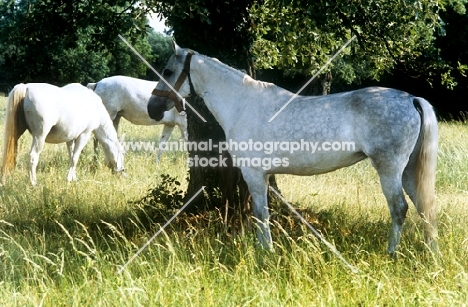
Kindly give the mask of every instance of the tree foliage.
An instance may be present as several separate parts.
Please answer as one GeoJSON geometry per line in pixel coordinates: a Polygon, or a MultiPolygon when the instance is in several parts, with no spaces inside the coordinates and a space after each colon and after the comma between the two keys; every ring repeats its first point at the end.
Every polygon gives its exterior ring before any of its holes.
{"type": "MultiPolygon", "coordinates": [[[[151,64],[154,69],[159,72],[163,70],[167,63],[167,61],[173,53],[172,44],[172,38],[170,37],[154,31],[150,31],[148,34],[148,42],[151,49],[150,51],[151,57],[151,64]]],[[[151,70],[147,70],[146,79],[152,79],[156,78],[154,72],[151,70]]]]}
{"type": "Polygon", "coordinates": [[[442,1],[430,0],[415,1],[411,0],[395,0],[377,1],[373,0],[351,1],[340,0],[331,2],[323,0],[266,0],[254,6],[252,10],[254,30],[256,36],[254,51],[257,67],[262,68],[278,67],[290,73],[313,74],[347,41],[353,36],[357,38],[343,55],[333,62],[334,74],[348,83],[371,79],[377,80],[384,74],[396,69],[416,75],[424,74],[430,83],[443,73],[441,82],[453,87],[452,66],[440,58],[440,50],[434,43],[437,37],[444,34],[444,24],[439,15],[449,8],[460,14],[465,13],[465,0],[442,1]]]}
{"type": "Polygon", "coordinates": [[[172,33],[180,46],[191,48],[203,54],[217,58],[226,63],[240,69],[244,69],[251,74],[253,73],[251,49],[254,39],[253,33],[251,32],[250,7],[256,2],[253,0],[209,0],[205,1],[199,0],[165,0],[152,3],[148,1],[148,5],[153,7],[154,10],[165,17],[167,23],[172,29],[172,33]]]}
{"type": "Polygon", "coordinates": [[[130,55],[129,50],[124,47],[118,38],[119,33],[133,42],[150,61],[151,49],[146,38],[147,24],[146,13],[148,9],[140,1],[106,0],[93,1],[87,0],[74,1],[28,0],[13,1],[9,0],[0,0],[0,47],[2,51],[0,58],[0,84],[11,86],[20,82],[45,82],[61,85],[72,82],[85,82],[99,79],[109,74],[118,73],[135,76],[145,75],[147,69],[140,60],[130,55]]]}
{"type": "Polygon", "coordinates": [[[359,1],[293,0],[210,1],[192,0],[175,1],[149,1],[154,10],[166,18],[167,25],[173,29],[173,33],[180,45],[192,48],[204,54],[216,57],[233,66],[248,69],[252,75],[258,70],[279,69],[288,78],[298,75],[311,77],[342,46],[355,35],[355,40],[342,54],[333,61],[329,69],[333,71],[334,80],[347,84],[359,84],[371,80],[379,81],[383,76],[396,72],[423,79],[430,84],[442,84],[450,89],[457,85],[458,68],[464,68],[466,63],[454,63],[442,57],[444,47],[435,42],[446,34],[446,22],[447,12],[451,12],[461,18],[465,15],[466,0],[366,0],[359,1]]]}

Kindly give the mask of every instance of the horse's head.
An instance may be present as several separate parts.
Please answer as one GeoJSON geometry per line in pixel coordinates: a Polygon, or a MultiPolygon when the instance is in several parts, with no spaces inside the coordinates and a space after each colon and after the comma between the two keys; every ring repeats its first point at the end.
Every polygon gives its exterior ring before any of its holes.
{"type": "Polygon", "coordinates": [[[194,52],[180,48],[174,41],[173,46],[175,53],[169,60],[162,74],[162,78],[158,83],[156,87],[153,91],[147,106],[149,116],[155,120],[158,121],[162,120],[165,111],[167,111],[174,107],[180,112],[184,111],[183,99],[189,96],[191,92],[190,64],[191,58],[194,52]]]}
{"type": "Polygon", "coordinates": [[[116,140],[118,141],[113,142],[113,146],[103,146],[105,155],[105,165],[111,169],[113,174],[117,174],[126,177],[124,165],[124,159],[125,151],[121,143],[123,142],[125,135],[122,135],[121,140],[116,140]]]}

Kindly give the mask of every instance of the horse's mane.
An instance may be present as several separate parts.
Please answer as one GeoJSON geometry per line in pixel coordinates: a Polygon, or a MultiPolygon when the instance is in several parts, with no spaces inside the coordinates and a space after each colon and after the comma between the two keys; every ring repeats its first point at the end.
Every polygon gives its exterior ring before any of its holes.
{"type": "Polygon", "coordinates": [[[251,77],[244,71],[237,69],[222,62],[216,58],[211,57],[204,55],[198,54],[200,53],[195,52],[195,54],[204,58],[212,61],[216,63],[224,69],[232,72],[238,75],[239,77],[242,81],[242,83],[257,89],[262,89],[274,86],[274,84],[257,80],[256,80],[251,77]]]}
{"type": "Polygon", "coordinates": [[[243,79],[243,83],[251,86],[258,89],[263,89],[268,88],[274,86],[274,85],[275,84],[262,81],[256,80],[250,77],[249,75],[245,74],[243,79]]]}

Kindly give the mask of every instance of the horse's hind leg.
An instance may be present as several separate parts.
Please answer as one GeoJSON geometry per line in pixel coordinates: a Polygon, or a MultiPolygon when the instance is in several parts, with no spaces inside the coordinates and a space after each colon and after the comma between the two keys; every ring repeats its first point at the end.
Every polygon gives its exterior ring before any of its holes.
{"type": "Polygon", "coordinates": [[[118,127],[121,119],[121,115],[119,114],[117,114],[113,120],[113,125],[116,131],[117,133],[118,131],[118,127]]]}
{"type": "Polygon", "coordinates": [[[413,203],[414,204],[416,205],[416,195],[417,185],[416,178],[413,177],[412,167],[408,167],[404,170],[402,178],[403,187],[405,191],[408,195],[413,203]]]}
{"type": "MultiPolygon", "coordinates": [[[[419,191],[418,188],[420,189],[417,171],[417,163],[416,159],[411,159],[404,171],[403,176],[403,187],[406,192],[415,206],[419,214],[424,221],[425,239],[426,243],[434,250],[437,250],[437,245],[435,240],[437,237],[437,228],[436,213],[435,206],[429,206],[420,199],[421,195],[418,196],[419,191]]],[[[426,202],[430,201],[424,198],[426,202]]]]}
{"type": "Polygon", "coordinates": [[[397,163],[397,159],[386,157],[385,158],[371,159],[374,166],[378,172],[383,193],[385,195],[390,212],[392,223],[388,246],[388,253],[393,256],[400,243],[402,229],[408,208],[408,205],[403,192],[402,183],[402,174],[403,170],[401,164],[397,163]]]}
{"type": "Polygon", "coordinates": [[[29,173],[30,177],[30,181],[32,185],[36,185],[37,182],[36,171],[39,159],[40,154],[43,150],[45,142],[45,136],[38,136],[40,137],[33,136],[32,147],[31,145],[30,156],[30,169],[29,173]]]}
{"type": "Polygon", "coordinates": [[[70,140],[72,141],[67,142],[67,148],[69,156],[70,164],[70,168],[68,172],[67,179],[68,182],[75,181],[77,180],[76,169],[72,165],[73,158],[74,156],[75,140],[70,140]]]}
{"type": "Polygon", "coordinates": [[[70,166],[67,177],[68,182],[75,181],[77,180],[76,170],[76,166],[78,162],[79,158],[80,155],[83,149],[90,137],[90,133],[82,133],[78,138],[72,141],[68,142],[67,143],[70,159],[70,166]]]}
{"type": "Polygon", "coordinates": [[[239,202],[241,229],[243,235],[245,229],[250,229],[250,219],[251,213],[250,215],[251,210],[250,203],[249,205],[250,194],[246,183],[241,175],[238,186],[239,186],[239,202]]]}

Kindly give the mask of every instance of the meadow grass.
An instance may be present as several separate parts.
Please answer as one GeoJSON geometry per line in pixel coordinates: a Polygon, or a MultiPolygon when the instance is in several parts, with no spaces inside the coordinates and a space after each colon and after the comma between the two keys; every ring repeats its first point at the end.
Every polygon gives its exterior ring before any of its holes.
{"type": "MultiPolygon", "coordinates": [[[[217,212],[193,216],[182,215],[145,250],[119,274],[119,270],[169,217],[135,202],[148,194],[149,190],[163,183],[162,174],[169,174],[181,182],[181,190],[187,186],[186,154],[182,152],[166,152],[159,164],[155,163],[156,152],[127,152],[125,159],[128,178],[115,177],[107,168],[94,163],[92,142],[85,148],[78,165],[79,182],[67,184],[66,177],[68,163],[65,145],[47,145],[39,161],[37,187],[30,187],[28,175],[28,154],[31,138],[26,134],[21,138],[17,168],[0,192],[0,306],[462,306],[468,303],[468,230],[465,206],[468,188],[467,124],[462,122],[440,122],[440,138],[437,183],[440,244],[441,256],[433,255],[422,241],[422,224],[413,206],[409,209],[398,260],[394,261],[386,255],[387,237],[390,226],[389,212],[380,189],[378,177],[368,161],[324,175],[308,177],[278,176],[277,181],[283,196],[294,205],[327,240],[333,242],[344,258],[360,271],[354,274],[281,205],[272,206],[272,227],[275,252],[269,253],[257,248],[254,234],[250,231],[235,237],[224,228],[217,212]]],[[[127,140],[154,140],[158,138],[162,127],[135,126],[123,121],[119,133],[125,133],[127,140]]],[[[0,114],[4,114],[5,100],[0,97],[0,114]]],[[[176,130],[172,139],[176,140],[181,136],[176,130]]]]}

